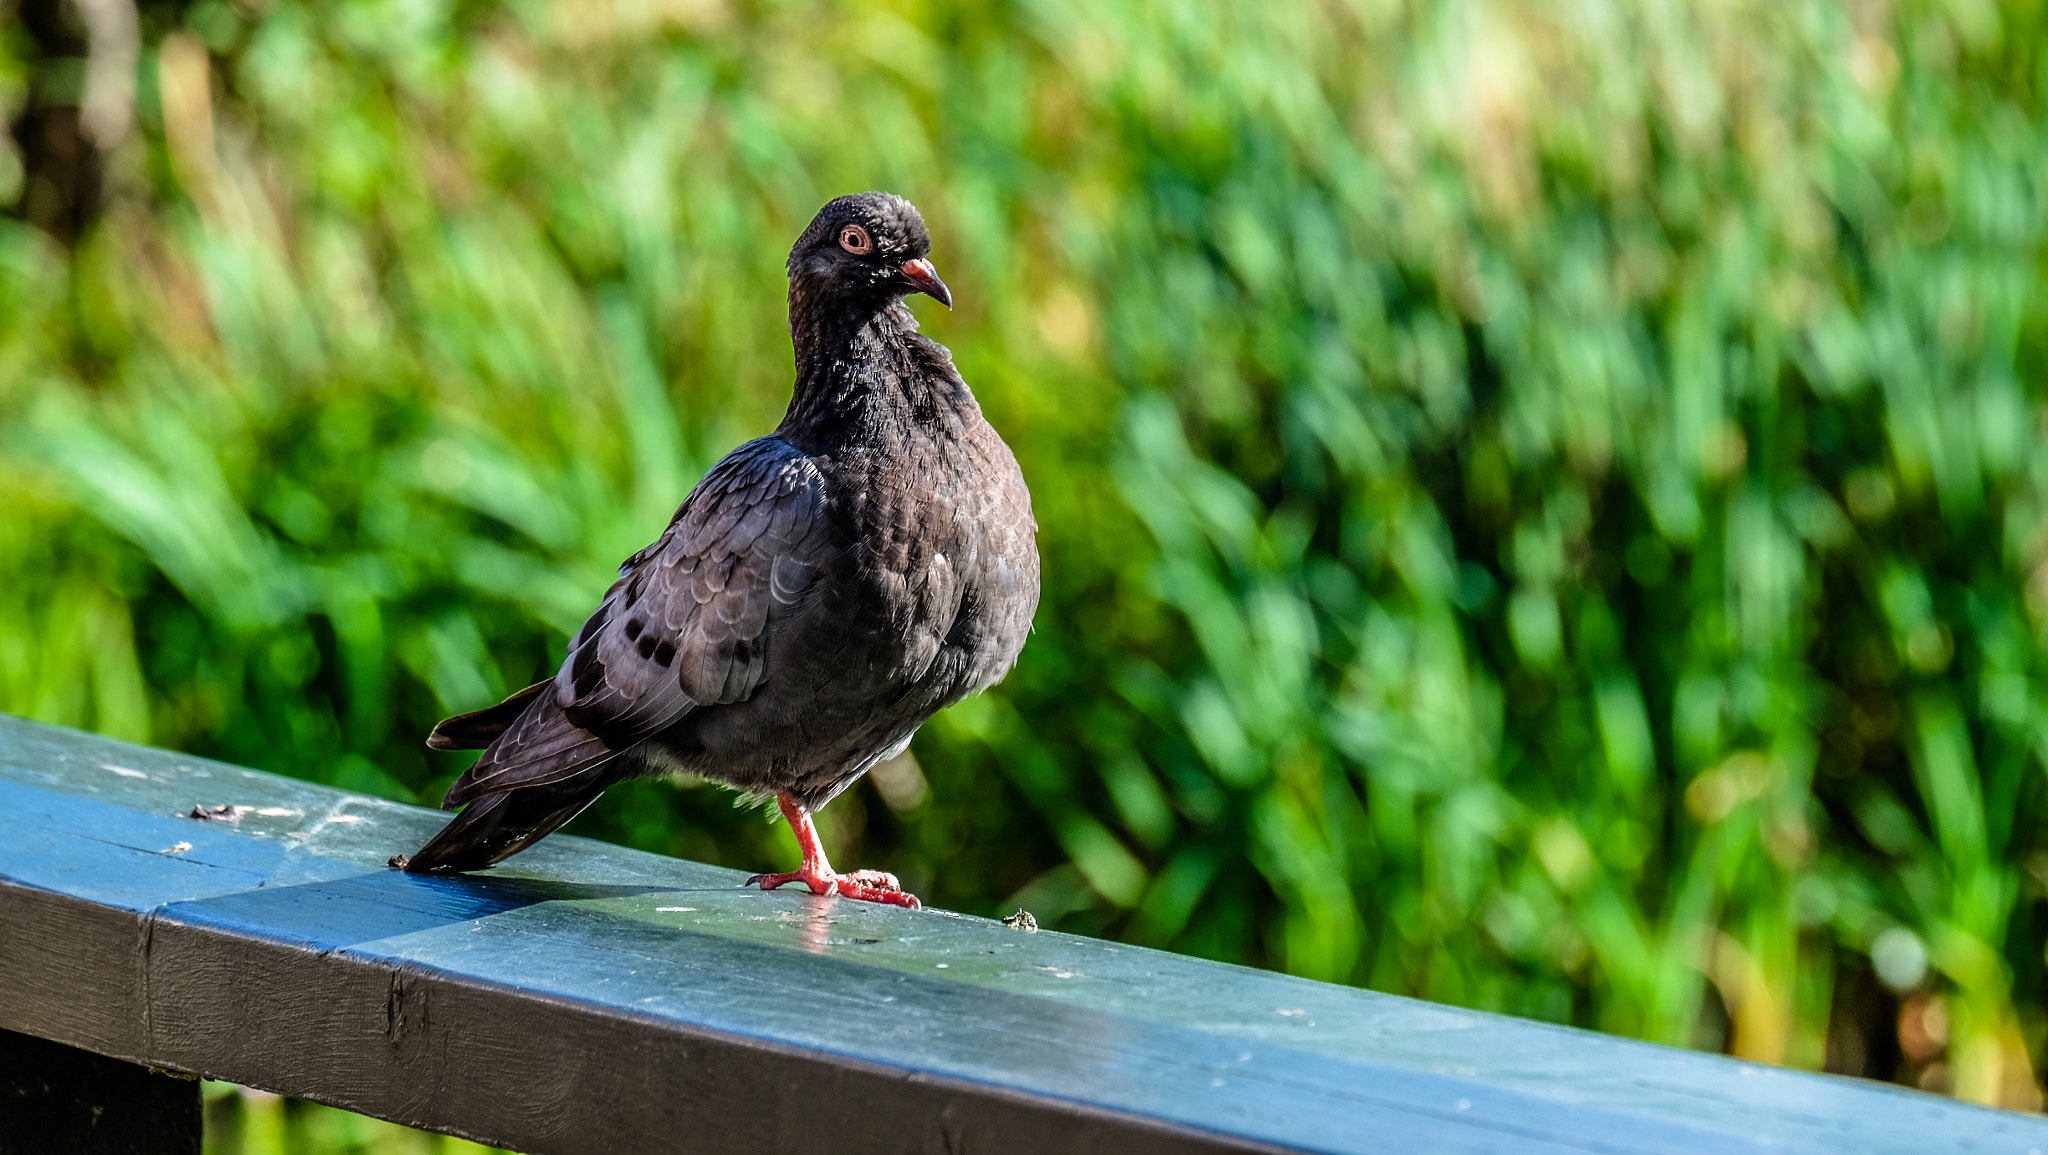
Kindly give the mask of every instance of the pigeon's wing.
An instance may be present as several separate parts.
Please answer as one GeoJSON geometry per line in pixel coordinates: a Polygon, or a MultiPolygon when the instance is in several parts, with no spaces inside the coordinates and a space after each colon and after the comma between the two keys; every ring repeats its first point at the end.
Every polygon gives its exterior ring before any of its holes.
{"type": "Polygon", "coordinates": [[[623,564],[619,578],[575,638],[551,688],[505,734],[499,745],[525,747],[533,756],[495,756],[495,748],[451,789],[445,806],[504,789],[562,781],[662,730],[698,706],[745,700],[762,681],[771,628],[797,605],[819,570],[828,539],[822,479],[810,459],[772,435],[743,445],[718,464],[691,493],[661,538],[623,564]]]}
{"type": "Polygon", "coordinates": [[[691,494],[663,537],[628,563],[604,602],[579,633],[555,681],[556,697],[570,720],[617,743],[638,741],[668,726],[693,706],[733,702],[747,698],[762,679],[769,624],[796,604],[809,583],[821,557],[823,482],[811,460],[775,436],[749,442],[722,461],[691,494]]]}

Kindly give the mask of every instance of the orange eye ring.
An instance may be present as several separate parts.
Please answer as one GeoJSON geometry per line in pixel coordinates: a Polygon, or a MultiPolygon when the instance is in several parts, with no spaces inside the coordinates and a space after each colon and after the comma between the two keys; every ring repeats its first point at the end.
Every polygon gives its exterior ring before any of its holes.
{"type": "Polygon", "coordinates": [[[848,224],[842,228],[838,238],[840,246],[849,253],[855,255],[865,255],[873,251],[874,245],[870,236],[864,228],[857,224],[848,224]]]}

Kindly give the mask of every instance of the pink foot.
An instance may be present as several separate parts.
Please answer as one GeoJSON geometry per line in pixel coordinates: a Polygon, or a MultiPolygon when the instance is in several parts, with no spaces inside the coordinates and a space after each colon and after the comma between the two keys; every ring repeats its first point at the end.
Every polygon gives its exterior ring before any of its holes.
{"type": "Polygon", "coordinates": [[[895,877],[885,872],[865,870],[840,874],[828,871],[812,873],[803,871],[757,875],[749,878],[744,885],[758,885],[764,890],[772,890],[791,882],[802,882],[816,895],[835,893],[844,897],[916,909],[921,907],[921,901],[915,896],[904,892],[895,877]]]}
{"type": "Polygon", "coordinates": [[[842,874],[833,870],[826,858],[811,816],[789,793],[778,794],[778,802],[798,839],[803,855],[803,864],[798,871],[755,875],[742,885],[759,885],[765,892],[793,882],[802,882],[816,895],[836,894],[853,899],[918,909],[922,906],[917,897],[903,891],[899,881],[893,874],[874,870],[859,870],[842,874]]]}

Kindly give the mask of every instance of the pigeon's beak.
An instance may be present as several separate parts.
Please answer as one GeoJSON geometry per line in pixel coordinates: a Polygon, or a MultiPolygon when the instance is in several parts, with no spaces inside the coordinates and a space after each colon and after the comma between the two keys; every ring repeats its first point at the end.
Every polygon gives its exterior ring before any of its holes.
{"type": "Polygon", "coordinates": [[[938,275],[934,266],[928,259],[918,258],[903,263],[901,270],[904,277],[917,291],[929,294],[951,310],[953,302],[951,292],[938,275]]]}

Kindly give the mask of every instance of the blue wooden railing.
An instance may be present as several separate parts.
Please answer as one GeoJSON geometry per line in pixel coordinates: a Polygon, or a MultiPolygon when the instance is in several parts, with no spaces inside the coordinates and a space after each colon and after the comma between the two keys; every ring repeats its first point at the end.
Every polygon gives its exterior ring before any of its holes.
{"type": "Polygon", "coordinates": [[[2048,1152],[2048,1122],[1880,1085],[1799,1073],[963,916],[741,889],[742,873],[558,835],[486,875],[421,878],[387,868],[390,855],[419,845],[444,815],[254,771],[0,717],[0,1029],[35,1038],[0,1037],[0,1150],[198,1150],[197,1074],[323,1102],[397,1122],[533,1152],[1136,1152],[1296,1150],[1330,1152],[2048,1152]]]}

